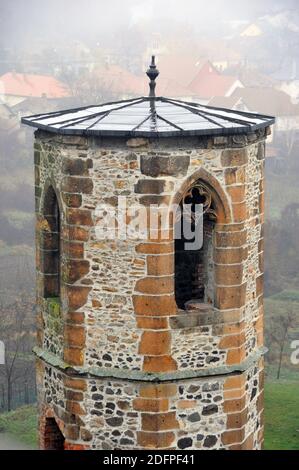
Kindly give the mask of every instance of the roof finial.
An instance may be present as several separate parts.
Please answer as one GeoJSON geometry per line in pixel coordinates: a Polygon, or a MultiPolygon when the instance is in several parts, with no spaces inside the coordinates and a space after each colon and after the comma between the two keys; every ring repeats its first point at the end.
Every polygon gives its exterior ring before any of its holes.
{"type": "Polygon", "coordinates": [[[155,81],[158,76],[159,76],[159,72],[156,66],[155,61],[155,57],[153,54],[151,63],[146,73],[150,80],[149,86],[150,88],[149,98],[150,97],[154,98],[155,96],[155,91],[156,83],[155,81]]]}

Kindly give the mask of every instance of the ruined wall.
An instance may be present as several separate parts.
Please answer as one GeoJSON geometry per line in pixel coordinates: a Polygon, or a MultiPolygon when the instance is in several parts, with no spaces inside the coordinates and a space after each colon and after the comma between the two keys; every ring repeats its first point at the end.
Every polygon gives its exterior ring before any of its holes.
{"type": "MultiPolygon", "coordinates": [[[[36,175],[38,301],[38,355],[51,363],[53,353],[67,364],[101,377],[108,368],[111,376],[122,374],[117,382],[122,394],[126,385],[125,379],[132,373],[146,381],[146,374],[173,374],[172,378],[193,380],[181,384],[181,388],[197,385],[196,375],[231,373],[242,362],[247,390],[244,408],[251,406],[249,390],[255,379],[246,378],[246,360],[251,360],[251,368],[259,359],[263,342],[263,175],[265,130],[245,136],[219,137],[212,139],[195,139],[147,141],[143,139],[119,140],[88,139],[72,136],[56,136],[38,131],[36,135],[35,151],[36,175]],[[138,202],[143,205],[178,203],[184,191],[198,180],[202,180],[210,187],[218,210],[218,218],[214,234],[214,304],[206,311],[178,312],[174,294],[174,245],[172,237],[165,240],[160,232],[155,239],[137,240],[133,238],[99,240],[95,233],[98,220],[98,203],[116,205],[118,196],[125,196],[129,206],[138,202]],[[45,301],[42,296],[43,286],[47,281],[44,271],[44,232],[43,201],[45,189],[49,184],[53,185],[59,200],[61,215],[62,264],[60,316],[49,322],[45,316],[45,301]]],[[[201,399],[192,403],[201,419],[190,424],[189,413],[179,417],[179,392],[166,409],[175,415],[174,435],[164,442],[156,442],[155,447],[180,447],[179,438],[192,440],[191,448],[205,448],[208,429],[212,429],[211,447],[218,448],[245,443],[251,435],[257,449],[262,441],[261,425],[256,426],[260,434],[251,432],[261,410],[251,413],[251,418],[232,428],[227,424],[228,412],[218,404],[208,421],[204,418],[201,399]],[[221,437],[228,429],[239,430],[227,443],[221,437]]],[[[163,430],[163,419],[159,420],[160,408],[154,409],[155,428],[148,429],[140,414],[148,412],[146,400],[141,401],[141,410],[134,410],[134,393],[129,400],[128,410],[117,410],[133,416],[117,415],[122,418],[120,435],[113,435],[108,423],[104,421],[106,435],[99,435],[91,421],[103,417],[100,407],[101,398],[95,399],[92,395],[104,396],[106,404],[109,379],[97,379],[94,383],[86,383],[86,390],[80,396],[87,417],[83,420],[91,438],[87,441],[91,447],[107,445],[128,448],[135,445],[150,447],[150,439],[158,439],[154,431],[163,430]],[[147,433],[146,440],[142,441],[143,430],[147,433]]],[[[70,441],[72,445],[85,440],[76,433],[70,441]]],[[[218,383],[222,402],[224,398],[224,387],[218,383]]],[[[139,389],[134,389],[135,399],[140,397],[139,389]]],[[[54,397],[46,398],[50,408],[54,397]]],[[[42,382],[41,389],[43,395],[46,382],[42,382]]]]}

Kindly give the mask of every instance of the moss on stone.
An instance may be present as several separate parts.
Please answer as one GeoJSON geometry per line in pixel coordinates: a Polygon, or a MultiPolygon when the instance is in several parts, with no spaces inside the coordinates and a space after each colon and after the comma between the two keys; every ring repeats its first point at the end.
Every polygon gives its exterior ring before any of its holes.
{"type": "Polygon", "coordinates": [[[53,298],[55,297],[46,299],[47,324],[48,328],[53,331],[56,335],[58,335],[62,334],[63,330],[63,324],[61,316],[61,306],[60,299],[58,298],[53,298]]]}

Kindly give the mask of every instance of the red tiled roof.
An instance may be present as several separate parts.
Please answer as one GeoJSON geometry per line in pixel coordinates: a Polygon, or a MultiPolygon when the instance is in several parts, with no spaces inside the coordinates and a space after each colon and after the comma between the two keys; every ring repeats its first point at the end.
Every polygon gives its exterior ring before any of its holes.
{"type": "Polygon", "coordinates": [[[283,91],[267,87],[247,87],[245,88],[237,88],[232,95],[234,97],[242,100],[250,111],[278,117],[285,116],[299,116],[299,104],[293,104],[289,95],[283,91]]]}
{"type": "MultiPolygon", "coordinates": [[[[156,96],[163,96],[167,97],[176,98],[191,97],[195,95],[189,87],[183,85],[176,80],[169,79],[161,77],[160,76],[157,80],[156,96]]],[[[148,93],[148,82],[147,84],[146,91],[146,96],[148,93]]]]}
{"type": "Polygon", "coordinates": [[[61,82],[54,77],[50,76],[27,74],[9,72],[0,77],[0,93],[8,95],[27,97],[41,97],[44,95],[48,98],[52,99],[57,98],[64,98],[70,96],[70,93],[66,85],[61,82]]]}
{"type": "Polygon", "coordinates": [[[240,101],[240,98],[232,95],[233,96],[226,96],[228,97],[222,96],[216,96],[211,99],[208,104],[209,106],[214,107],[224,108],[233,109],[236,104],[240,101]]]}
{"type": "Polygon", "coordinates": [[[157,65],[160,72],[160,76],[164,78],[174,80],[178,83],[183,86],[188,87],[199,71],[203,68],[208,66],[213,67],[208,60],[197,60],[193,56],[173,55],[166,55],[158,58],[157,65]]]}
{"type": "Polygon", "coordinates": [[[100,79],[100,83],[112,92],[118,95],[134,95],[139,96],[143,94],[143,77],[137,76],[117,65],[110,65],[97,70],[96,74],[100,79]]]}
{"type": "Polygon", "coordinates": [[[210,65],[206,65],[200,70],[190,85],[190,89],[200,98],[207,99],[217,96],[225,96],[228,92],[238,80],[237,78],[232,76],[222,75],[216,71],[214,67],[210,65]]]}
{"type": "MultiPolygon", "coordinates": [[[[100,83],[99,86],[103,85],[113,93],[120,96],[123,95],[147,96],[149,92],[149,80],[145,75],[139,76],[133,74],[117,65],[110,65],[97,71],[97,75],[100,79],[100,83]]],[[[191,97],[195,94],[189,88],[183,85],[177,80],[171,79],[164,76],[161,72],[157,80],[156,91],[156,96],[166,96],[179,98],[184,97],[191,97]]]]}

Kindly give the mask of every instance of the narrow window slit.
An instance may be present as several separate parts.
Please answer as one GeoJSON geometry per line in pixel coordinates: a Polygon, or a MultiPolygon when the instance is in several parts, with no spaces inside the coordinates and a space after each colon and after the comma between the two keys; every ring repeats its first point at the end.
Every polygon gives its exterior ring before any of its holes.
{"type": "Polygon", "coordinates": [[[44,219],[42,231],[42,247],[41,251],[42,267],[44,278],[44,298],[60,298],[60,273],[61,269],[60,264],[60,246],[61,242],[60,229],[61,231],[60,212],[57,197],[55,192],[52,186],[50,186],[45,196],[43,215],[44,219]]]}
{"type": "Polygon", "coordinates": [[[214,304],[214,264],[213,260],[214,236],[214,231],[216,216],[211,195],[205,185],[197,183],[186,193],[181,202],[177,220],[176,232],[180,236],[176,236],[175,245],[175,295],[178,308],[184,310],[203,309],[214,304]],[[190,233],[186,236],[185,229],[188,223],[193,234],[194,232],[194,238],[190,240],[190,233]],[[201,213],[196,210],[200,204],[202,208],[201,217],[197,215],[201,213]],[[192,242],[200,240],[200,243],[192,246],[192,242]],[[202,232],[202,238],[198,232],[200,229],[202,232]]]}

